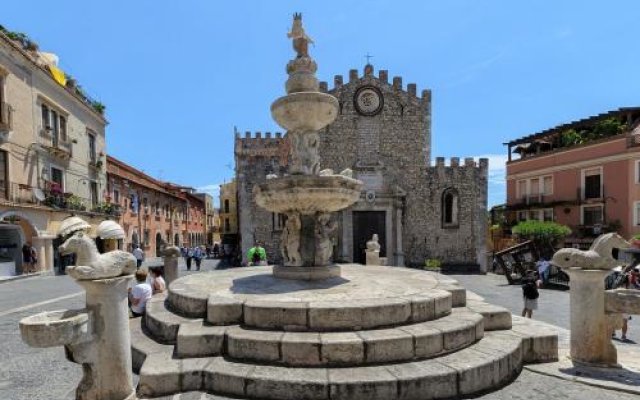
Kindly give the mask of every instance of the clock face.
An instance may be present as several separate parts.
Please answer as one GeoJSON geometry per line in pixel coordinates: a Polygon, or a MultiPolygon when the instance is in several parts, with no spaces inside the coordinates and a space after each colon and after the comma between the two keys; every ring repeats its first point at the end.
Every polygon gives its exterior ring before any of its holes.
{"type": "Polygon", "coordinates": [[[370,116],[374,115],[380,112],[382,108],[383,104],[383,100],[382,96],[380,92],[377,88],[371,87],[362,87],[356,91],[354,102],[356,109],[360,114],[370,116]]]}

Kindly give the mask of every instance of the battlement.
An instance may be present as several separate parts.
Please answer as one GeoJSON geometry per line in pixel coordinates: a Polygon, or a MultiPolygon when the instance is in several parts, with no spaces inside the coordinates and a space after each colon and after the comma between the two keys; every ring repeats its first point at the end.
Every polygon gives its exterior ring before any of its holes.
{"type": "MultiPolygon", "coordinates": [[[[391,82],[392,87],[397,91],[406,91],[410,96],[423,99],[429,103],[431,100],[431,90],[424,88],[418,97],[417,85],[413,83],[406,84],[406,88],[403,86],[402,77],[394,76],[391,82]]],[[[353,69],[349,70],[348,79],[348,83],[352,83],[362,78],[374,76],[374,68],[371,64],[367,64],[364,68],[362,76],[357,69],[353,69]]],[[[338,89],[344,85],[344,79],[343,75],[334,75],[333,88],[330,89],[327,82],[320,82],[320,92],[326,92],[338,89]]],[[[389,84],[389,75],[388,70],[379,70],[377,79],[384,84],[389,84]]]]}
{"type": "Polygon", "coordinates": [[[435,162],[435,168],[446,168],[450,169],[459,168],[461,169],[466,168],[476,168],[480,170],[488,170],[488,158],[479,158],[477,162],[471,157],[464,158],[463,164],[461,166],[459,157],[450,157],[448,166],[445,163],[445,157],[436,157],[435,162]]]}
{"type": "Polygon", "coordinates": [[[264,140],[281,140],[283,136],[281,132],[274,132],[274,134],[268,131],[264,133],[263,137],[263,132],[259,131],[254,132],[248,131],[244,132],[244,136],[242,138],[240,132],[236,131],[235,134],[235,139],[243,141],[264,140]]]}

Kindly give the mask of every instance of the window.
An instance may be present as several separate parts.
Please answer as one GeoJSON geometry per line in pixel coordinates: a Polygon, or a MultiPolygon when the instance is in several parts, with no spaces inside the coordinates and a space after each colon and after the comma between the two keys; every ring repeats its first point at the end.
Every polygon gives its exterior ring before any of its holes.
{"type": "Polygon", "coordinates": [[[530,196],[536,196],[539,194],[540,190],[540,179],[538,178],[532,178],[530,181],[530,192],[529,190],[530,196]]]}
{"type": "Polygon", "coordinates": [[[136,195],[134,194],[130,194],[129,202],[130,204],[130,209],[132,213],[137,213],[137,202],[136,195]]]}
{"type": "Polygon", "coordinates": [[[553,221],[553,208],[543,209],[544,217],[544,221],[553,221]]]}
{"type": "Polygon", "coordinates": [[[634,209],[633,216],[633,225],[636,226],[640,226],[640,201],[636,201],[635,203],[634,201],[634,206],[633,211],[634,209]]]}
{"type": "Polygon", "coordinates": [[[145,246],[149,246],[150,240],[150,233],[149,229],[145,229],[143,233],[143,242],[145,246]]]}
{"type": "Polygon", "coordinates": [[[88,133],[89,151],[89,158],[92,163],[94,163],[97,161],[96,146],[96,139],[94,134],[90,133],[88,133]]]}
{"type": "Polygon", "coordinates": [[[594,206],[582,206],[582,225],[588,226],[602,224],[603,222],[603,205],[596,205],[594,206]]]}
{"type": "Polygon", "coordinates": [[[50,171],[51,182],[56,184],[57,186],[58,184],[59,189],[64,192],[64,172],[62,169],[55,167],[51,166],[50,171]]]}
{"type": "Polygon", "coordinates": [[[230,223],[229,218],[225,218],[225,232],[229,232],[230,230],[230,223]]]}
{"type": "Polygon", "coordinates": [[[120,194],[119,190],[115,189],[113,191],[113,201],[115,204],[119,204],[120,202],[120,194]]]}
{"type": "Polygon", "coordinates": [[[636,160],[635,163],[635,182],[640,184],[640,160],[636,160]]]}
{"type": "Polygon", "coordinates": [[[516,197],[520,199],[525,198],[527,195],[527,181],[525,180],[521,180],[517,182],[517,192],[516,197]]]}
{"type": "Polygon", "coordinates": [[[93,181],[89,182],[90,188],[91,203],[94,207],[97,206],[98,202],[98,189],[97,182],[93,181]]]}
{"type": "Polygon", "coordinates": [[[593,169],[582,170],[583,178],[583,182],[582,186],[583,196],[584,199],[595,199],[602,198],[602,168],[593,168],[593,169]]]}
{"type": "Polygon", "coordinates": [[[59,124],[60,138],[61,140],[66,142],[67,140],[67,122],[66,117],[65,117],[61,115],[59,117],[59,124]]]}
{"type": "Polygon", "coordinates": [[[225,211],[223,212],[228,213],[230,212],[229,209],[229,201],[230,200],[226,199],[224,201],[224,207],[225,211]]]}
{"type": "Polygon", "coordinates": [[[444,191],[442,197],[442,228],[457,227],[458,225],[458,192],[454,189],[451,188],[444,191]]]}
{"type": "Polygon", "coordinates": [[[155,214],[159,216],[161,212],[161,209],[159,201],[156,201],[155,203],[154,210],[155,214]]]}
{"type": "Polygon", "coordinates": [[[51,132],[53,144],[54,147],[58,146],[60,137],[59,136],[59,125],[58,114],[55,110],[50,110],[50,120],[51,132]]]}
{"type": "Polygon", "coordinates": [[[41,109],[42,125],[43,129],[48,130],[52,129],[51,128],[50,117],[48,105],[42,104],[41,109]]]}
{"type": "Polygon", "coordinates": [[[4,199],[8,199],[9,192],[8,191],[8,174],[7,176],[8,169],[7,160],[8,162],[7,152],[3,150],[0,150],[0,198],[4,199]]]}
{"type": "Polygon", "coordinates": [[[550,176],[544,176],[542,179],[542,194],[545,195],[549,195],[553,194],[553,176],[549,175],[550,176]]]}
{"type": "Polygon", "coordinates": [[[518,222],[527,220],[528,219],[528,215],[527,211],[518,211],[517,214],[517,218],[518,222]]]}

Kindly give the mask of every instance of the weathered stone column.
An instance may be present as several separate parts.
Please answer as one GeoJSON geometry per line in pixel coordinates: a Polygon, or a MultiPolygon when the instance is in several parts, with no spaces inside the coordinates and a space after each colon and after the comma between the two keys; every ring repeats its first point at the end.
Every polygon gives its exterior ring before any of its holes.
{"type": "Polygon", "coordinates": [[[49,268],[53,272],[55,263],[54,256],[53,242],[54,236],[49,236],[44,238],[45,242],[45,246],[46,264],[45,268],[49,268]]]}
{"type": "Polygon", "coordinates": [[[94,339],[90,344],[90,350],[86,356],[88,360],[74,360],[83,363],[84,376],[77,389],[77,400],[112,400],[135,399],[135,393],[132,376],[131,341],[129,332],[128,295],[128,284],[133,276],[129,275],[115,278],[94,280],[80,280],[76,282],[86,290],[86,305],[93,318],[93,329],[94,339]],[[93,361],[88,364],[84,361],[93,361]]]}
{"type": "Polygon", "coordinates": [[[46,270],[46,250],[44,240],[43,238],[34,236],[31,240],[32,244],[36,251],[38,259],[37,264],[35,267],[37,272],[46,270]]]}
{"type": "Polygon", "coordinates": [[[178,262],[181,255],[179,248],[176,246],[170,246],[165,249],[163,253],[164,269],[164,277],[167,287],[173,281],[178,278],[178,262]]]}
{"type": "Polygon", "coordinates": [[[577,267],[564,270],[569,274],[571,282],[570,289],[570,355],[573,360],[580,363],[602,366],[617,366],[617,351],[611,342],[611,333],[608,328],[608,321],[605,311],[605,292],[604,279],[610,271],[606,270],[584,270],[577,267]]]}

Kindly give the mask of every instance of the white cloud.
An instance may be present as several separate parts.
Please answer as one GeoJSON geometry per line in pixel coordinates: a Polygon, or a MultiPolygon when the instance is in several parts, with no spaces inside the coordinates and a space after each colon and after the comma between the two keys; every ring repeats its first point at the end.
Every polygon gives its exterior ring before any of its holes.
{"type": "Polygon", "coordinates": [[[488,183],[488,207],[490,208],[495,205],[506,203],[506,182],[505,178],[506,174],[506,163],[508,159],[508,154],[485,154],[483,155],[479,155],[473,158],[489,158],[488,183]]]}

